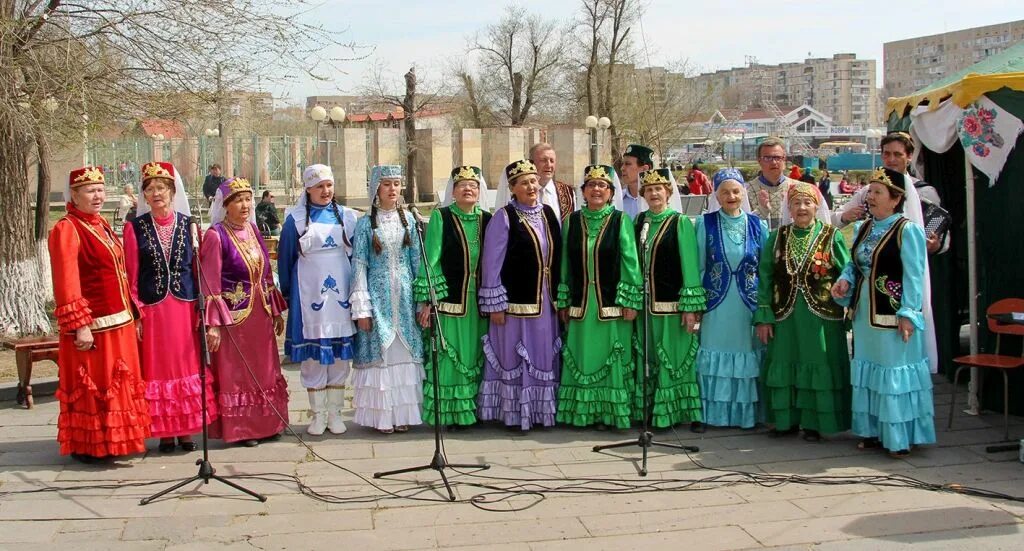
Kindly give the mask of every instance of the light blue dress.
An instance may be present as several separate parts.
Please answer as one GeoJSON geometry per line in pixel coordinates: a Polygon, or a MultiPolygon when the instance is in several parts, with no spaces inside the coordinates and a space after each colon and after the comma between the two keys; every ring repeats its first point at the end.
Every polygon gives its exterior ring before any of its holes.
{"type": "MultiPolygon", "coordinates": [[[[758,420],[758,381],[764,348],[755,337],[752,323],[753,313],[743,301],[737,288],[735,278],[731,280],[726,296],[715,309],[705,313],[701,321],[700,344],[696,366],[700,388],[705,423],[714,426],[752,428],[758,420]]],[[[718,210],[726,257],[730,266],[734,268],[742,261],[745,246],[748,214],[742,212],[734,218],[718,210]]],[[[703,280],[708,258],[708,240],[703,216],[696,219],[696,235],[698,247],[698,262],[703,280]]],[[[761,221],[761,241],[756,248],[759,254],[769,233],[766,223],[761,221]]]]}
{"type": "MultiPolygon", "coordinates": [[[[893,451],[909,450],[912,445],[934,443],[936,439],[934,424],[934,410],[931,379],[924,335],[925,324],[922,312],[924,269],[927,261],[926,242],[923,229],[915,223],[908,223],[903,227],[900,254],[903,266],[902,297],[896,315],[912,321],[916,329],[906,344],[896,329],[874,327],[870,325],[870,288],[861,289],[853,322],[854,350],[852,361],[852,431],[860,437],[878,437],[886,449],[893,451]]],[[[875,221],[871,233],[852,253],[852,261],[845,267],[841,279],[854,284],[854,270],[860,270],[862,286],[869,281],[872,255],[880,239],[891,226],[903,216],[900,212],[884,219],[875,221]]],[[[853,293],[852,288],[846,298],[836,301],[847,307],[853,293]]]]}

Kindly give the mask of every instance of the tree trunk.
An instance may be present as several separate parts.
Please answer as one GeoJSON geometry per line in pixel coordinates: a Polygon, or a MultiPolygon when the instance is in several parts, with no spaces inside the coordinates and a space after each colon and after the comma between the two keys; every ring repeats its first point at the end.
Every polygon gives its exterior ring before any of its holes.
{"type": "Polygon", "coordinates": [[[416,170],[417,151],[415,139],[416,81],[415,68],[411,68],[405,75],[406,91],[403,101],[403,108],[405,113],[403,121],[407,153],[406,158],[407,184],[404,195],[405,201],[410,204],[418,201],[418,195],[416,177],[416,170]]]}
{"type": "Polygon", "coordinates": [[[524,78],[521,72],[517,72],[513,74],[512,91],[512,99],[510,111],[510,125],[516,127],[521,126],[523,122],[522,105],[523,98],[522,98],[524,82],[524,78]]]}
{"type": "Polygon", "coordinates": [[[47,239],[49,231],[49,198],[51,187],[51,178],[49,162],[50,154],[48,143],[44,135],[40,133],[37,137],[37,183],[35,221],[35,234],[40,283],[43,287],[44,296],[49,297],[53,295],[52,280],[50,269],[50,259],[47,244],[47,239]]]}
{"type": "Polygon", "coordinates": [[[41,272],[36,253],[37,244],[31,222],[28,188],[27,165],[30,144],[34,143],[31,134],[25,129],[12,110],[0,108],[0,212],[5,214],[0,219],[0,235],[5,236],[0,241],[0,333],[4,336],[16,336],[50,331],[50,327],[45,308],[46,298],[43,285],[40,280],[41,272]]]}

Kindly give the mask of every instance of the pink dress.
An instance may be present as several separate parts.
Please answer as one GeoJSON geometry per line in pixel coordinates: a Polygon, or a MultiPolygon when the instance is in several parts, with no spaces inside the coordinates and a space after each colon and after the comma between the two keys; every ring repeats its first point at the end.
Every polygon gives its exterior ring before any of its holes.
{"type": "MultiPolygon", "coordinates": [[[[195,301],[182,300],[169,292],[158,302],[146,304],[139,300],[140,275],[140,262],[161,262],[169,272],[173,236],[176,228],[175,215],[171,214],[162,219],[151,218],[160,249],[156,256],[141,251],[134,224],[128,223],[124,228],[125,259],[130,293],[137,304],[141,304],[142,338],[140,349],[141,368],[145,386],[145,396],[148,403],[152,420],[152,436],[163,438],[190,435],[202,431],[202,388],[199,374],[200,362],[198,343],[198,315],[195,301]]],[[[207,372],[208,421],[214,420],[218,414],[212,382],[212,375],[207,372]]],[[[186,264],[187,273],[171,273],[172,278],[192,278],[191,261],[186,264]]]]}
{"type": "Polygon", "coordinates": [[[202,286],[207,298],[206,323],[211,327],[220,327],[221,345],[212,357],[220,418],[210,426],[210,436],[232,442],[271,437],[284,430],[288,416],[288,394],[286,381],[281,371],[279,352],[273,329],[273,318],[287,308],[280,291],[274,287],[267,250],[253,223],[236,231],[218,222],[205,233],[201,246],[202,286]]]}

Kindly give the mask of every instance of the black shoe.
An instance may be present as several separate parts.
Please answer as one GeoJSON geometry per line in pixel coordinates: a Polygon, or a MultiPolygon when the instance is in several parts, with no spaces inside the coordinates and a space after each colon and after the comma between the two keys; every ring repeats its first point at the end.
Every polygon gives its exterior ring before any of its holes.
{"type": "Polygon", "coordinates": [[[793,426],[788,429],[784,430],[779,430],[778,428],[774,428],[769,431],[769,435],[773,437],[778,437],[787,436],[795,434],[799,432],[799,426],[793,426]]]}
{"type": "Polygon", "coordinates": [[[73,453],[69,455],[71,455],[72,459],[84,464],[93,464],[99,461],[100,458],[91,455],[85,454],[73,453]]]}
{"type": "Polygon", "coordinates": [[[699,421],[693,421],[690,425],[690,431],[694,433],[701,434],[706,432],[706,425],[699,421]]]}
{"type": "Polygon", "coordinates": [[[161,442],[158,447],[158,451],[162,453],[169,453],[174,451],[176,447],[175,443],[173,439],[169,442],[161,442]]]}
{"type": "Polygon", "coordinates": [[[808,429],[804,429],[802,438],[806,441],[815,443],[820,442],[822,438],[820,432],[816,430],[808,429]]]}
{"type": "Polygon", "coordinates": [[[241,442],[240,444],[245,447],[250,447],[250,448],[258,446],[260,442],[256,439],[249,439],[241,442]]]}
{"type": "Polygon", "coordinates": [[[192,452],[197,450],[197,446],[196,442],[192,441],[179,441],[179,445],[182,450],[186,452],[192,452]]]}
{"type": "Polygon", "coordinates": [[[280,440],[282,435],[281,433],[276,433],[272,435],[258,440],[261,442],[271,442],[280,440]]]}

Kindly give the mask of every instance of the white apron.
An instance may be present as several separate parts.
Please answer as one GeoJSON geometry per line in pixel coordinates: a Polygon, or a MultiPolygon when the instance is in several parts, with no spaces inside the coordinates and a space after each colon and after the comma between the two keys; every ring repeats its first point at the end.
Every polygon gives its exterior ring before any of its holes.
{"type": "Polygon", "coordinates": [[[350,259],[351,247],[345,245],[344,229],[330,214],[331,223],[311,222],[306,231],[299,239],[300,254],[297,261],[297,282],[299,293],[303,335],[304,339],[321,339],[349,337],[355,334],[356,329],[351,317],[351,308],[349,300],[352,271],[350,259]]]}

